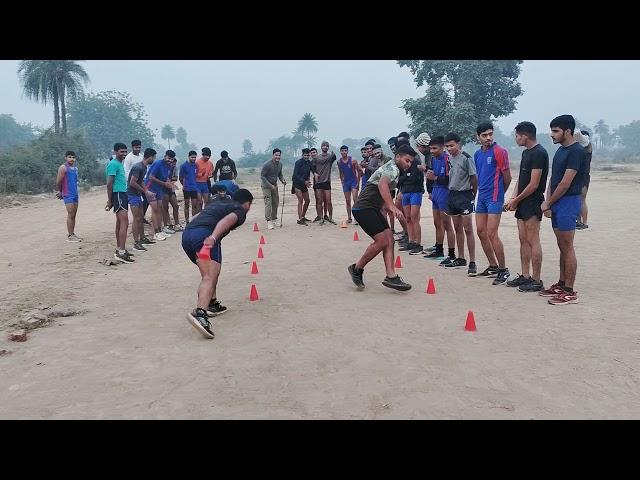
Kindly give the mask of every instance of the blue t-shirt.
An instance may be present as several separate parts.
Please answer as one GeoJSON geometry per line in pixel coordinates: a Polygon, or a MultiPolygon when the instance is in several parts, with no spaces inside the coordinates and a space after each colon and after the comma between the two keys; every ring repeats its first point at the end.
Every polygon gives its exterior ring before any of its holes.
{"type": "Polygon", "coordinates": [[[231,180],[220,180],[213,185],[224,185],[226,188],[227,193],[231,196],[236,192],[239,188],[237,184],[231,180]]]}
{"type": "Polygon", "coordinates": [[[562,179],[567,169],[577,170],[577,172],[569,188],[564,196],[579,195],[586,180],[586,154],[585,149],[576,142],[568,147],[560,147],[556,152],[553,159],[551,179],[550,182],[550,192],[553,193],[562,179]]]}
{"type": "Polygon", "coordinates": [[[169,177],[170,171],[172,167],[165,162],[164,159],[156,159],[153,163],[149,169],[147,176],[147,188],[151,191],[155,193],[162,193],[165,187],[162,186],[154,182],[152,182],[150,177],[153,176],[159,180],[163,181],[167,181],[169,177]]]}
{"type": "Polygon", "coordinates": [[[476,166],[478,185],[478,198],[486,199],[493,202],[504,202],[504,191],[503,172],[509,170],[509,161],[507,151],[495,143],[487,150],[480,149],[475,152],[474,159],[476,166]]]}
{"type": "MultiPolygon", "coordinates": [[[[439,157],[432,157],[431,162],[431,169],[436,176],[449,176],[449,157],[447,152],[443,152],[439,157]]],[[[439,188],[448,189],[448,185],[442,185],[437,183],[433,183],[433,188],[439,188]]]]}
{"type": "Polygon", "coordinates": [[[183,179],[183,191],[197,191],[196,180],[196,175],[197,167],[195,162],[185,161],[181,166],[179,172],[179,177],[183,179]]]}
{"type": "Polygon", "coordinates": [[[63,196],[67,196],[71,197],[78,196],[78,191],[77,187],[78,181],[78,169],[74,166],[72,167],[65,163],[65,175],[63,179],[62,188],[62,192],[63,196]]]}

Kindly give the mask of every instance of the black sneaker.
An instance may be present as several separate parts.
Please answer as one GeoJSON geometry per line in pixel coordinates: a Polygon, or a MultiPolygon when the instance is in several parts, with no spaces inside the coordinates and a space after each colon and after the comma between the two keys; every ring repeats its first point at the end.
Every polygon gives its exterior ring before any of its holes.
{"type": "Polygon", "coordinates": [[[396,242],[401,243],[407,243],[408,241],[408,235],[402,234],[404,235],[402,235],[396,239],[396,242]]]}
{"type": "Polygon", "coordinates": [[[497,276],[499,270],[497,266],[489,266],[482,272],[476,275],[479,277],[493,278],[497,276]]]}
{"type": "Polygon", "coordinates": [[[416,245],[412,242],[408,242],[401,245],[398,250],[401,251],[409,251],[413,250],[416,245]]]}
{"type": "Polygon", "coordinates": [[[326,215],[324,216],[324,220],[332,224],[336,225],[336,222],[333,221],[332,218],[331,218],[326,215]]]}
{"type": "Polygon", "coordinates": [[[477,269],[476,264],[475,262],[471,262],[469,263],[468,272],[468,276],[473,277],[475,277],[477,274],[477,269]]]}
{"type": "Polygon", "coordinates": [[[206,311],[208,317],[212,317],[220,315],[226,312],[227,311],[227,307],[221,305],[221,304],[217,299],[214,303],[214,301],[210,301],[206,311]]]}
{"type": "Polygon", "coordinates": [[[304,220],[306,222],[313,222],[307,218],[303,216],[302,220],[304,220]]]}
{"type": "Polygon", "coordinates": [[[143,245],[152,245],[156,243],[156,241],[150,239],[145,236],[140,240],[140,243],[143,245]]]}
{"type": "Polygon", "coordinates": [[[466,267],[467,263],[466,259],[461,258],[457,258],[444,266],[447,268],[457,268],[466,267]]]}
{"type": "Polygon", "coordinates": [[[525,277],[522,275],[518,275],[518,277],[512,280],[507,281],[506,284],[509,287],[519,287],[523,285],[532,281],[533,280],[529,277],[525,277]]]}
{"type": "Polygon", "coordinates": [[[492,283],[492,285],[500,285],[505,283],[509,277],[510,276],[508,268],[498,272],[497,276],[496,277],[492,283]]]}
{"type": "Polygon", "coordinates": [[[423,250],[423,246],[421,245],[414,244],[414,248],[413,249],[409,251],[409,255],[421,255],[423,250]]]}
{"type": "Polygon", "coordinates": [[[309,226],[307,224],[303,219],[299,219],[297,222],[297,224],[305,226],[309,226]]]}
{"type": "Polygon", "coordinates": [[[365,284],[363,282],[363,270],[358,271],[354,263],[348,267],[348,272],[350,273],[353,283],[360,289],[361,289],[365,288],[365,284]]]}
{"type": "Polygon", "coordinates": [[[441,266],[445,267],[450,264],[455,260],[455,257],[447,257],[439,263],[439,266],[441,266]]]}
{"type": "Polygon", "coordinates": [[[518,291],[523,292],[538,292],[543,290],[544,288],[542,280],[538,281],[536,281],[532,279],[531,278],[529,282],[518,287],[518,291]]]}
{"type": "Polygon", "coordinates": [[[114,253],[114,258],[119,261],[121,262],[128,263],[134,263],[134,259],[125,251],[125,253],[121,254],[116,251],[115,255],[114,253]]]}
{"type": "Polygon", "coordinates": [[[423,256],[424,258],[428,259],[439,260],[444,258],[444,254],[443,250],[442,252],[435,250],[428,254],[423,256]]]}
{"type": "Polygon", "coordinates": [[[428,248],[424,249],[424,253],[427,254],[433,252],[437,250],[437,248],[434,244],[434,246],[426,247],[428,248]]]}
{"type": "Polygon", "coordinates": [[[200,308],[196,308],[195,310],[187,314],[187,319],[191,325],[205,337],[210,339],[214,338],[214,334],[211,329],[211,325],[208,319],[206,310],[200,308]]]}
{"type": "Polygon", "coordinates": [[[151,224],[145,217],[143,220],[144,225],[151,225],[151,224]]]}
{"type": "Polygon", "coordinates": [[[315,216],[317,217],[311,222],[314,223],[315,223],[322,220],[323,219],[319,216],[315,216]]]}
{"type": "Polygon", "coordinates": [[[133,249],[137,251],[147,251],[147,247],[146,249],[140,242],[135,242],[133,246],[133,249]]]}
{"type": "Polygon", "coordinates": [[[382,283],[384,286],[401,291],[406,291],[411,289],[411,285],[403,281],[399,275],[394,276],[396,277],[391,278],[386,276],[382,283]]]}

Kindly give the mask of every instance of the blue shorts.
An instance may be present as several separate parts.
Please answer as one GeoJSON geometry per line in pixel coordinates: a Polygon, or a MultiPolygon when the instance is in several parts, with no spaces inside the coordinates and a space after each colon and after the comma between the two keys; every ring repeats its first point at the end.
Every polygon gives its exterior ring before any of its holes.
{"type": "Polygon", "coordinates": [[[552,214],[552,227],[561,231],[573,231],[576,227],[576,221],[581,211],[581,195],[566,195],[551,206],[552,214]]]}
{"type": "Polygon", "coordinates": [[[478,200],[475,209],[476,214],[503,214],[503,207],[504,203],[503,199],[496,201],[492,201],[490,197],[489,198],[478,196],[478,200]]]}
{"type": "Polygon", "coordinates": [[[143,200],[141,195],[139,194],[134,194],[128,193],[128,201],[130,206],[136,206],[134,207],[142,206],[143,200]]]}
{"type": "Polygon", "coordinates": [[[164,195],[164,194],[161,188],[158,187],[158,190],[156,190],[152,187],[153,188],[149,188],[149,191],[155,194],[155,199],[156,201],[160,201],[163,199],[164,195]]]}
{"type": "Polygon", "coordinates": [[[78,194],[74,194],[76,195],[67,195],[63,197],[64,204],[78,203],[79,202],[79,198],[78,194]]]}
{"type": "Polygon", "coordinates": [[[407,192],[402,194],[402,206],[418,205],[422,205],[423,193],[421,192],[407,192]]]}
{"type": "Polygon", "coordinates": [[[209,186],[207,182],[196,182],[196,190],[199,194],[206,195],[210,193],[209,190],[209,186]]]}
{"type": "MultiPolygon", "coordinates": [[[[203,246],[203,242],[205,238],[211,235],[212,229],[205,227],[197,227],[195,228],[188,228],[183,231],[182,236],[182,245],[183,249],[191,261],[196,265],[197,254],[203,246]]],[[[221,264],[222,262],[222,256],[221,241],[216,241],[210,251],[210,258],[214,261],[221,264]]]]}
{"type": "Polygon", "coordinates": [[[355,177],[354,179],[348,180],[342,183],[343,194],[344,193],[345,193],[358,189],[358,181],[355,177]]]}
{"type": "Polygon", "coordinates": [[[432,191],[432,209],[437,210],[446,211],[448,203],[449,191],[447,188],[442,188],[434,187],[432,191]]]}
{"type": "Polygon", "coordinates": [[[364,188],[364,187],[368,181],[368,178],[370,178],[366,176],[362,176],[361,179],[361,187],[364,188]]]}

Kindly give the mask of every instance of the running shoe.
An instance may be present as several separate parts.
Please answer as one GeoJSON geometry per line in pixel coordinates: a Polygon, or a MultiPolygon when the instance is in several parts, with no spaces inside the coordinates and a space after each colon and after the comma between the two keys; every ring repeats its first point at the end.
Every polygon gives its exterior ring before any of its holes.
{"type": "Polygon", "coordinates": [[[187,314],[187,319],[192,326],[198,331],[206,338],[212,339],[214,338],[214,334],[211,328],[211,324],[208,319],[206,310],[200,308],[196,308],[195,310],[187,314]]]}
{"type": "Polygon", "coordinates": [[[539,295],[545,297],[554,297],[564,292],[564,290],[557,282],[547,289],[539,291],[539,295]]]}
{"type": "Polygon", "coordinates": [[[520,274],[514,279],[506,281],[506,285],[509,287],[519,287],[533,281],[530,277],[526,277],[520,274]]]}
{"type": "Polygon", "coordinates": [[[76,236],[75,234],[70,234],[72,235],[68,235],[67,240],[68,242],[77,243],[81,242],[82,240],[81,238],[76,236]]]}
{"type": "Polygon", "coordinates": [[[409,255],[421,255],[423,250],[423,246],[421,245],[414,244],[414,248],[413,249],[409,251],[409,255]]]}
{"type": "Polygon", "coordinates": [[[469,263],[468,272],[468,276],[473,277],[475,277],[477,274],[477,269],[476,264],[475,262],[471,262],[469,263]]]}
{"type": "Polygon", "coordinates": [[[133,248],[134,250],[139,251],[147,251],[147,249],[139,242],[135,242],[133,248]]]}
{"type": "Polygon", "coordinates": [[[531,281],[518,287],[518,291],[523,292],[539,292],[544,289],[543,284],[542,280],[537,281],[531,279],[531,281]]]}
{"type": "Polygon", "coordinates": [[[497,276],[496,277],[492,283],[492,285],[500,285],[506,282],[510,275],[508,269],[504,269],[504,270],[498,272],[497,276]]]}
{"type": "Polygon", "coordinates": [[[576,226],[576,230],[583,230],[588,228],[588,225],[583,223],[577,223],[576,226]]]}
{"type": "Polygon", "coordinates": [[[300,225],[307,226],[308,226],[306,222],[305,223],[304,219],[299,219],[296,223],[300,225]]]}
{"type": "Polygon", "coordinates": [[[435,250],[437,251],[432,251],[432,252],[423,256],[423,258],[427,259],[440,260],[444,258],[444,254],[443,250],[442,252],[435,250]]]}
{"type": "Polygon", "coordinates": [[[209,304],[206,310],[208,317],[212,317],[220,315],[226,312],[227,311],[227,307],[221,305],[221,303],[217,300],[213,301],[212,299],[209,304]]]}
{"type": "Polygon", "coordinates": [[[315,216],[317,217],[311,222],[314,223],[321,221],[323,219],[319,216],[315,216]]]}
{"type": "Polygon", "coordinates": [[[455,257],[447,257],[439,263],[439,266],[441,266],[445,267],[452,263],[455,259],[455,257]]]}
{"type": "Polygon", "coordinates": [[[162,233],[169,235],[171,235],[175,233],[175,231],[174,231],[167,226],[166,226],[162,229],[162,233]]]}
{"type": "Polygon", "coordinates": [[[337,224],[332,218],[325,215],[324,218],[324,220],[329,222],[330,223],[334,225],[338,225],[337,224]]]}
{"type": "Polygon", "coordinates": [[[564,290],[556,296],[553,297],[548,300],[548,303],[552,305],[560,305],[575,304],[579,303],[578,301],[577,292],[570,293],[564,290]]]}
{"type": "Polygon", "coordinates": [[[356,267],[355,262],[354,264],[348,266],[348,272],[350,273],[353,283],[360,289],[361,289],[365,288],[365,284],[363,282],[363,271],[365,270],[358,270],[356,267]]]}
{"type": "Polygon", "coordinates": [[[407,291],[411,289],[411,285],[403,281],[403,279],[398,275],[394,276],[396,277],[391,278],[386,276],[382,283],[384,286],[401,291],[407,291]]]}
{"type": "Polygon", "coordinates": [[[404,243],[400,246],[399,251],[409,251],[413,250],[416,245],[412,242],[406,242],[408,243],[404,243]]]}
{"type": "Polygon", "coordinates": [[[156,243],[154,240],[151,240],[145,236],[144,235],[140,241],[141,244],[146,245],[152,245],[156,243]]]}
{"type": "Polygon", "coordinates": [[[154,240],[159,241],[163,241],[167,239],[168,238],[167,235],[166,235],[161,232],[158,232],[154,234],[154,240]]]}
{"type": "Polygon", "coordinates": [[[437,250],[437,248],[434,244],[434,246],[427,247],[427,248],[422,251],[426,254],[433,252],[437,250]]]}
{"type": "Polygon", "coordinates": [[[180,225],[178,224],[173,227],[174,231],[177,232],[184,231],[184,228],[180,225]]]}
{"type": "Polygon", "coordinates": [[[302,220],[304,220],[306,222],[313,222],[307,218],[304,216],[303,216],[302,220]]]}
{"type": "Polygon", "coordinates": [[[497,275],[499,270],[497,266],[489,266],[482,272],[476,275],[478,277],[495,278],[497,275]]]}
{"type": "Polygon", "coordinates": [[[467,263],[466,259],[460,258],[456,258],[456,259],[449,263],[445,265],[445,267],[450,269],[457,268],[466,267],[467,263]]]}
{"type": "Polygon", "coordinates": [[[134,259],[125,251],[125,253],[121,254],[117,252],[113,255],[115,259],[124,263],[134,263],[134,259]]]}

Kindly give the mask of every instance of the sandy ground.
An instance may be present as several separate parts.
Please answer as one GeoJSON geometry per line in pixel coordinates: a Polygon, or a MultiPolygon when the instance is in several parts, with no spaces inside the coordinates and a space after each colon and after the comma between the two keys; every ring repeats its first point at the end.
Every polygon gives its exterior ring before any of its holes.
{"type": "MultiPolygon", "coordinates": [[[[366,289],[358,293],[345,270],[364,250],[369,238],[359,229],[360,242],[351,241],[355,227],[313,226],[304,228],[295,224],[295,198],[287,194],[283,229],[265,230],[261,194],[256,182],[244,179],[258,197],[245,225],[225,238],[223,273],[217,295],[230,310],[214,322],[215,340],[205,340],[185,321],[185,313],[194,307],[198,273],[181,250],[179,234],[136,255],[136,264],[105,267],[98,262],[113,255],[114,215],[103,211],[106,195],[103,190],[82,194],[76,232],[85,239],[81,244],[66,243],[62,202],[43,198],[28,205],[1,209],[0,298],[0,357],[0,419],[192,419],[196,418],[355,419],[473,419],[640,418],[640,330],[638,326],[640,261],[636,251],[640,219],[631,206],[638,202],[639,171],[593,172],[589,197],[591,229],[577,233],[579,305],[552,307],[541,297],[490,284],[490,280],[466,277],[466,270],[446,271],[433,262],[403,254],[401,275],[415,287],[408,293],[393,292],[379,284],[384,275],[381,257],[368,267],[365,274],[366,289]],[[49,307],[63,315],[46,327],[33,330],[24,344],[7,341],[8,332],[27,310],[49,307]],[[267,238],[259,275],[250,275],[251,262],[256,258],[260,233],[267,238]],[[466,333],[463,328],[468,309],[474,310],[479,331],[466,333]],[[256,283],[261,300],[248,302],[250,284],[256,283]],[[428,278],[435,279],[437,295],[424,293],[428,278]],[[262,232],[252,232],[253,221],[258,221],[262,232]]],[[[558,253],[548,219],[542,229],[544,255],[543,278],[547,285],[558,279],[558,253]]],[[[511,272],[519,271],[517,228],[513,214],[505,214],[501,231],[511,272]]],[[[429,201],[423,209],[423,236],[427,245],[434,239],[429,201]]],[[[345,217],[343,196],[334,184],[335,218],[345,217]]],[[[478,268],[487,266],[477,241],[478,268]]]]}

